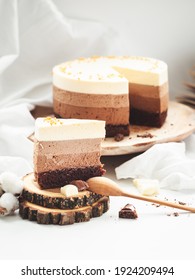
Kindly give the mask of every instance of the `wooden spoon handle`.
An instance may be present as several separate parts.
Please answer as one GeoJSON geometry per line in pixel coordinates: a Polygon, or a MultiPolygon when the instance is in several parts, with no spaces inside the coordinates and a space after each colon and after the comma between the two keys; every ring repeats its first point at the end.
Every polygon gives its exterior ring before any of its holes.
{"type": "Polygon", "coordinates": [[[185,204],[180,204],[175,202],[165,201],[167,200],[162,200],[152,197],[142,196],[126,193],[128,192],[121,192],[121,196],[123,196],[132,198],[140,200],[146,201],[157,204],[179,209],[189,211],[195,213],[195,208],[193,207],[191,207],[185,204]]]}

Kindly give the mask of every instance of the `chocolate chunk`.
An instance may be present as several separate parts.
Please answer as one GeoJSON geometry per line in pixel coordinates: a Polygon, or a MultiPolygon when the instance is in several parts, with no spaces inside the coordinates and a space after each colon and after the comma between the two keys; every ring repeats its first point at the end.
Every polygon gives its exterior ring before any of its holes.
{"type": "Polygon", "coordinates": [[[89,189],[89,188],[88,184],[84,181],[80,180],[75,180],[70,183],[74,185],[78,188],[78,191],[84,191],[89,189]]]}
{"type": "Polygon", "coordinates": [[[124,139],[124,135],[119,133],[120,134],[116,134],[114,138],[114,140],[118,142],[123,140],[124,139]]]}
{"type": "Polygon", "coordinates": [[[135,208],[132,204],[127,204],[126,206],[122,208],[119,212],[119,218],[135,219],[139,217],[138,216],[135,208]]]}

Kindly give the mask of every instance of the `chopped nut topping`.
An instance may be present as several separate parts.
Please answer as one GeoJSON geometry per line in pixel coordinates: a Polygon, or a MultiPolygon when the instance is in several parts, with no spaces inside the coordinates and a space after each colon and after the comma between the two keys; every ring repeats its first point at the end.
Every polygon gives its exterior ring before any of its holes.
{"type": "Polygon", "coordinates": [[[52,126],[53,125],[62,124],[64,123],[60,120],[54,117],[49,117],[49,116],[45,118],[44,121],[48,123],[52,126]]]}
{"type": "Polygon", "coordinates": [[[61,66],[60,69],[60,71],[65,72],[66,72],[66,67],[65,66],[61,66]]]}

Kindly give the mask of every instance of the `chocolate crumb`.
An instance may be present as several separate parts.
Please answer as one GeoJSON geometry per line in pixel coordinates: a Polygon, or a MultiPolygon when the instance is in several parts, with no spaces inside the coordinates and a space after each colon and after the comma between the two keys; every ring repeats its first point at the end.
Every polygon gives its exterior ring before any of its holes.
{"type": "Polygon", "coordinates": [[[127,204],[126,206],[122,208],[119,212],[119,218],[134,219],[138,218],[138,217],[135,207],[131,204],[127,204]]]}
{"type": "Polygon", "coordinates": [[[155,136],[150,133],[146,133],[144,134],[137,134],[137,137],[144,138],[152,138],[155,136]]]}
{"type": "Polygon", "coordinates": [[[152,205],[156,207],[160,207],[161,205],[160,204],[152,203],[152,205]]]}
{"type": "Polygon", "coordinates": [[[78,189],[79,192],[82,191],[88,190],[89,188],[88,184],[84,181],[80,180],[75,180],[73,181],[69,184],[75,185],[78,189]]]}
{"type": "Polygon", "coordinates": [[[179,213],[178,212],[174,212],[173,214],[175,217],[179,216],[179,213]]]}
{"type": "Polygon", "coordinates": [[[116,134],[114,138],[114,140],[118,142],[123,140],[124,139],[124,135],[119,133],[120,134],[116,134]]]}
{"type": "Polygon", "coordinates": [[[177,202],[181,205],[186,205],[186,203],[184,202],[179,201],[177,202]]]}

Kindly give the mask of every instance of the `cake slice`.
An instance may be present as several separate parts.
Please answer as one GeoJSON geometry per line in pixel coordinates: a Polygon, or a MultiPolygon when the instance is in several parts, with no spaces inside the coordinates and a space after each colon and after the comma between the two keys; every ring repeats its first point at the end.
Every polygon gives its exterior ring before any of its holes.
{"type": "Polygon", "coordinates": [[[60,119],[48,117],[46,118],[40,118],[36,119],[35,124],[34,160],[34,168],[35,178],[39,185],[44,189],[61,187],[69,183],[74,180],[87,180],[92,177],[97,176],[102,176],[105,172],[100,161],[101,149],[101,142],[105,135],[105,121],[89,120],[65,119],[60,119]]]}

